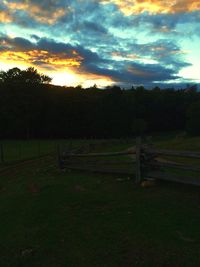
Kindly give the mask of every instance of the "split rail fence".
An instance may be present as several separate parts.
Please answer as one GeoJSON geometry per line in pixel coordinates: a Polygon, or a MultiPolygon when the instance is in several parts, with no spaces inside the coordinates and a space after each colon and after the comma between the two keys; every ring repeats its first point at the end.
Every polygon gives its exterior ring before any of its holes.
{"type": "Polygon", "coordinates": [[[131,175],[134,179],[136,184],[140,184],[143,180],[152,179],[156,179],[176,182],[195,185],[200,185],[200,161],[196,164],[188,164],[188,161],[192,161],[190,159],[200,159],[200,152],[167,150],[163,149],[155,149],[152,145],[142,144],[141,138],[137,138],[135,146],[124,151],[104,153],[82,153],[74,151],[73,152],[67,151],[62,151],[58,148],[58,161],[60,169],[81,170],[103,173],[124,174],[131,175]],[[184,158],[184,162],[180,162],[182,158],[184,158]],[[176,157],[179,161],[174,161],[176,157]]]}

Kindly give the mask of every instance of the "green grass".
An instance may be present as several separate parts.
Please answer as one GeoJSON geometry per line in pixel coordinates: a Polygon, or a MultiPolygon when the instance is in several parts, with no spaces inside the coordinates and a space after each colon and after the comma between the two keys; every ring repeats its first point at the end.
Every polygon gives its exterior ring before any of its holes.
{"type": "Polygon", "coordinates": [[[0,252],[0,266],[10,267],[19,266],[41,267],[88,266],[110,267],[123,266],[182,266],[200,266],[200,256],[199,252],[200,242],[199,224],[200,220],[200,202],[198,188],[187,187],[170,184],[161,184],[151,188],[141,188],[134,185],[133,181],[124,176],[95,175],[87,173],[73,172],[61,172],[57,169],[54,161],[43,160],[6,173],[1,177],[0,210],[1,223],[0,232],[1,239],[0,252]]]}
{"type": "MultiPolygon", "coordinates": [[[[159,183],[155,186],[150,188],[144,188],[134,185],[132,177],[113,175],[103,175],[84,172],[64,172],[58,170],[55,158],[50,156],[45,158],[24,164],[0,173],[0,216],[1,220],[0,235],[0,266],[5,267],[108,267],[128,267],[132,266],[147,267],[196,267],[200,266],[200,199],[199,188],[169,183],[159,183]]],[[[107,146],[107,150],[116,148],[107,146]]]]}
{"type": "Polygon", "coordinates": [[[5,141],[0,141],[1,146],[2,144],[3,150],[4,160],[4,164],[8,164],[13,162],[26,160],[27,159],[40,157],[40,156],[54,152],[54,154],[57,148],[57,144],[60,142],[57,140],[7,140],[3,140],[5,141]]]}
{"type": "MultiPolygon", "coordinates": [[[[175,150],[180,151],[191,151],[200,152],[200,137],[187,137],[189,136],[181,137],[177,137],[176,136],[162,140],[159,140],[159,138],[157,142],[154,142],[155,146],[155,147],[163,149],[175,150]]],[[[164,158],[162,155],[162,158],[179,163],[180,163],[199,166],[200,164],[200,159],[189,158],[181,157],[165,156],[164,158]]],[[[199,177],[199,173],[197,173],[189,171],[176,171],[176,173],[180,173],[184,174],[188,176],[193,175],[198,175],[199,177]]],[[[173,172],[175,172],[174,169],[173,172]]]]}
{"type": "MultiPolygon", "coordinates": [[[[37,158],[44,155],[52,153],[56,154],[59,146],[61,150],[69,149],[75,149],[81,146],[89,144],[95,144],[99,143],[100,145],[93,150],[97,152],[106,151],[115,151],[122,150],[130,146],[130,145],[134,145],[134,141],[131,140],[127,143],[119,142],[119,140],[107,140],[109,141],[101,140],[76,140],[65,139],[61,140],[6,140],[0,141],[0,145],[2,145],[3,151],[4,165],[17,162],[17,161],[21,161],[34,158],[37,158]],[[104,142],[108,143],[108,146],[102,145],[100,144],[104,142]]],[[[2,163],[0,157],[0,165],[2,163]]]]}
{"type": "Polygon", "coordinates": [[[200,151],[200,137],[189,137],[187,136],[183,137],[179,137],[173,136],[175,137],[168,138],[161,140],[159,138],[152,141],[155,141],[157,147],[167,149],[178,150],[195,151],[200,151]]]}

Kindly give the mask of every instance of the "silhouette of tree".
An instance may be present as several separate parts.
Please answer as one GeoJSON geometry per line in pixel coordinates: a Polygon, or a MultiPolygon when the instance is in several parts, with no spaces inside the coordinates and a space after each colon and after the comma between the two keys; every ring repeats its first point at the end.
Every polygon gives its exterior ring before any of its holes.
{"type": "Polygon", "coordinates": [[[41,74],[34,68],[29,68],[25,70],[21,70],[18,68],[14,68],[7,71],[0,71],[0,126],[1,124],[0,138],[73,138],[93,137],[102,138],[125,137],[154,132],[165,131],[183,130],[187,129],[188,133],[200,134],[199,126],[200,110],[200,92],[197,90],[180,90],[155,88],[152,90],[147,90],[143,87],[130,88],[130,90],[123,90],[116,85],[108,87],[104,90],[100,89],[96,86],[83,90],[81,86],[73,87],[64,87],[47,84],[52,80],[48,76],[41,74]]]}
{"type": "Polygon", "coordinates": [[[19,68],[15,67],[15,68],[10,69],[7,71],[0,71],[0,81],[1,83],[16,82],[20,82],[21,78],[21,70],[19,68]]]}
{"type": "Polygon", "coordinates": [[[199,101],[192,104],[188,107],[186,115],[187,115],[186,129],[189,134],[194,135],[200,135],[200,101],[199,101]]]}
{"type": "Polygon", "coordinates": [[[38,73],[38,72],[35,68],[31,67],[30,67],[25,70],[21,70],[18,68],[14,68],[10,69],[7,71],[1,71],[0,74],[0,82],[3,83],[20,83],[39,84],[50,83],[52,79],[48,76],[43,74],[38,73]]]}

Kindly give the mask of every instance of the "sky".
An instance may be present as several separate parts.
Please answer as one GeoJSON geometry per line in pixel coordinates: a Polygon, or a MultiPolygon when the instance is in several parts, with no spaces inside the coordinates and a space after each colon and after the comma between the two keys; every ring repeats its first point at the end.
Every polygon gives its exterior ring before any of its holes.
{"type": "Polygon", "coordinates": [[[51,76],[53,84],[71,86],[81,85],[85,87],[96,85],[100,87],[117,84],[124,87],[137,86],[141,85],[152,88],[156,86],[167,87],[172,86],[182,86],[188,84],[200,83],[200,0],[0,0],[0,70],[7,70],[14,67],[25,69],[29,67],[35,67],[40,72],[51,76]]]}

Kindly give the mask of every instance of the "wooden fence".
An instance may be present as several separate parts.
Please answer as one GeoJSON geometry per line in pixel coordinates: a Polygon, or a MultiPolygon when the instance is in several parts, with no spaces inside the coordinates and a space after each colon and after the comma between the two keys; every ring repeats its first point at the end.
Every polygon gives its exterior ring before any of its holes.
{"type": "Polygon", "coordinates": [[[155,179],[164,180],[196,185],[200,185],[200,168],[199,164],[195,165],[184,163],[180,163],[180,158],[190,159],[188,158],[196,159],[200,159],[200,152],[167,150],[161,149],[156,149],[151,145],[141,144],[141,138],[137,138],[135,146],[124,151],[104,153],[80,153],[81,149],[72,152],[68,151],[61,151],[58,148],[58,160],[60,169],[83,170],[94,172],[108,173],[125,174],[134,176],[136,184],[140,184],[143,179],[155,179]],[[174,158],[178,158],[178,162],[174,162],[174,158]],[[187,177],[184,172],[189,172],[187,177]]]}
{"type": "Polygon", "coordinates": [[[144,172],[143,174],[145,177],[157,179],[177,182],[187,184],[200,185],[200,161],[197,165],[192,164],[188,164],[188,160],[192,158],[193,159],[200,159],[200,152],[186,151],[180,151],[160,149],[149,148],[144,146],[142,150],[144,155],[143,162],[143,168],[144,172]],[[180,162],[183,157],[185,162],[180,162]],[[178,157],[178,162],[174,160],[178,157]]]}

